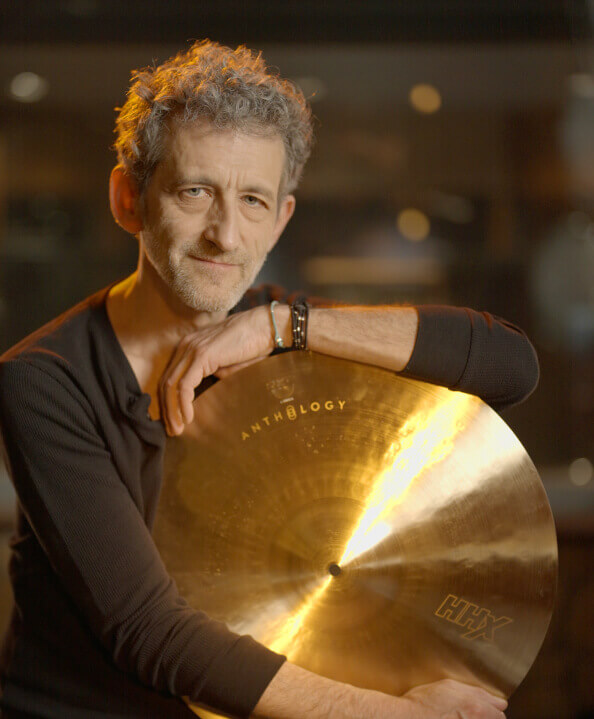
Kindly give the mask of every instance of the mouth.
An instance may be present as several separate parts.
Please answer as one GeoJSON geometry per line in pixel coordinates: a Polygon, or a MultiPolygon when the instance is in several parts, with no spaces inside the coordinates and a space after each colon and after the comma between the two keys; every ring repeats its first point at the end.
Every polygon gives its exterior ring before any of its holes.
{"type": "Polygon", "coordinates": [[[203,263],[212,267],[221,268],[221,269],[230,268],[236,267],[238,265],[231,263],[223,262],[216,260],[206,258],[202,258],[190,255],[191,259],[192,259],[198,262],[203,263]]]}

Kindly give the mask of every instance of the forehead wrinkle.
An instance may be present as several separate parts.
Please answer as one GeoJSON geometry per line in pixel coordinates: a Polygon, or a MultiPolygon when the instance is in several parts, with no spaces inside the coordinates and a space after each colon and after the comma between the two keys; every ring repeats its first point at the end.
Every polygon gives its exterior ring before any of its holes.
{"type": "MultiPolygon", "coordinates": [[[[269,156],[273,145],[279,145],[280,153],[280,172],[279,185],[283,182],[286,160],[286,151],[281,136],[276,133],[271,134],[247,133],[231,129],[218,129],[207,123],[198,122],[187,125],[176,125],[168,135],[164,156],[161,165],[168,165],[172,171],[194,180],[195,171],[198,178],[205,176],[209,179],[209,171],[199,167],[198,162],[204,162],[205,158],[200,151],[200,140],[215,137],[215,146],[210,148],[216,150],[216,138],[219,138],[227,155],[227,162],[214,167],[215,174],[220,168],[225,172],[234,170],[234,157],[247,157],[248,161],[247,168],[252,165],[249,161],[251,153],[263,157],[269,156]],[[264,146],[256,147],[252,144],[245,144],[244,140],[264,142],[264,146]],[[231,140],[230,146],[224,147],[226,137],[231,140]],[[191,151],[194,144],[197,148],[196,155],[191,151]],[[184,161],[189,164],[184,167],[184,161]]],[[[278,188],[268,188],[260,182],[258,177],[247,182],[246,189],[256,189],[274,194],[278,188]]]]}

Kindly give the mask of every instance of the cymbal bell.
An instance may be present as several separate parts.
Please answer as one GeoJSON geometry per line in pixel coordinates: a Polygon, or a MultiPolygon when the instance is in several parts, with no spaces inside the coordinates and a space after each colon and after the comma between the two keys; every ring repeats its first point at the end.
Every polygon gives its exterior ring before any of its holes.
{"type": "Polygon", "coordinates": [[[194,401],[195,418],[181,437],[167,440],[162,493],[153,535],[166,565],[188,602],[242,634],[248,634],[305,668],[336,680],[399,695],[413,686],[450,677],[508,696],[526,675],[539,650],[550,620],[556,588],[557,554],[554,524],[547,498],[533,463],[506,423],[479,398],[404,378],[374,367],[305,352],[293,352],[268,358],[217,383],[194,401]]]}

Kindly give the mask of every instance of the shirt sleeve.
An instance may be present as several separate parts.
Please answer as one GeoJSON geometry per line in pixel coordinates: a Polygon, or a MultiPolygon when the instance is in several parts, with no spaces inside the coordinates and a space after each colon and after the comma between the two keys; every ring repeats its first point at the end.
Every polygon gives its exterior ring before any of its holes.
{"type": "Polygon", "coordinates": [[[410,377],[437,384],[479,396],[495,409],[500,410],[525,400],[536,387],[539,377],[539,367],[536,352],[523,331],[516,326],[491,314],[466,308],[427,305],[417,307],[419,321],[416,342],[410,359],[402,374],[410,377]]]}
{"type": "MultiPolygon", "coordinates": [[[[469,308],[440,305],[421,305],[415,307],[419,321],[414,349],[408,364],[400,374],[416,379],[476,395],[498,411],[526,400],[536,387],[539,379],[539,364],[534,348],[523,331],[508,321],[486,312],[479,312],[469,308]]],[[[289,295],[282,287],[274,285],[262,285],[252,289],[245,295],[236,311],[244,310],[274,300],[290,303],[303,294],[298,292],[289,295]]],[[[316,307],[349,306],[345,303],[307,295],[309,305],[316,307]]]]}
{"type": "Polygon", "coordinates": [[[187,606],[168,574],[141,515],[116,470],[110,454],[95,425],[93,409],[74,381],[20,358],[0,364],[0,421],[6,458],[22,510],[60,581],[91,629],[121,670],[133,673],[147,686],[214,707],[233,716],[247,717],[285,659],[247,636],[234,635],[226,626],[187,606]]]}

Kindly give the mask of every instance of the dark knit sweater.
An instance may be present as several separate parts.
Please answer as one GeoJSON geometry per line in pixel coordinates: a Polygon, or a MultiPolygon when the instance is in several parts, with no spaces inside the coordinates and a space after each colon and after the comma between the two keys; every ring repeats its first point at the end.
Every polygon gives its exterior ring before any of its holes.
{"type": "MultiPolygon", "coordinates": [[[[6,460],[18,496],[17,521],[9,569],[16,603],[0,660],[3,690],[1,706],[26,712],[29,716],[62,719],[194,717],[179,697],[185,696],[236,716],[248,716],[284,659],[248,637],[240,637],[186,604],[167,573],[150,535],[159,497],[165,434],[162,423],[148,418],[149,395],[143,395],[108,320],[103,290],[29,337],[3,356],[0,363],[0,420],[6,460]]],[[[403,374],[477,394],[498,409],[523,399],[535,385],[539,370],[532,347],[520,330],[489,315],[459,308],[422,307],[415,350],[403,374]]],[[[247,295],[237,309],[283,297],[278,288],[264,288],[247,295]]]]}

